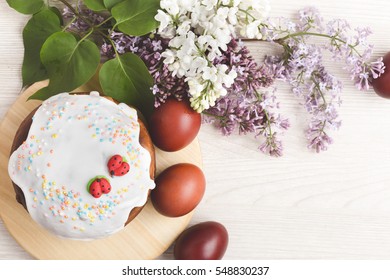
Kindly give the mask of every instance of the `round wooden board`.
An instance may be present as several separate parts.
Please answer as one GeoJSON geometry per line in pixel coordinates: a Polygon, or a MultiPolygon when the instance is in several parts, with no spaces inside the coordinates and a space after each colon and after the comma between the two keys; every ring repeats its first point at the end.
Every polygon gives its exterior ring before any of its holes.
{"type": "MultiPolygon", "coordinates": [[[[13,187],[8,174],[8,159],[14,136],[20,124],[29,113],[42,102],[32,100],[26,102],[28,97],[39,89],[47,85],[47,82],[39,82],[26,89],[11,107],[0,125],[0,175],[2,179],[0,185],[0,213],[5,225],[11,234],[24,249],[37,259],[154,259],[161,255],[174,241],[177,237],[188,225],[193,213],[177,218],[170,218],[160,215],[149,200],[141,213],[123,230],[107,238],[91,241],[82,241],[70,240],[57,237],[47,231],[34,221],[21,205],[16,201],[13,187]]],[[[187,162],[195,164],[202,168],[202,163],[200,147],[196,138],[191,144],[181,151],[170,153],[164,152],[156,148],[156,154],[157,174],[166,168],[176,163],[187,162]]],[[[90,87],[83,86],[74,91],[91,91],[90,87]]]]}

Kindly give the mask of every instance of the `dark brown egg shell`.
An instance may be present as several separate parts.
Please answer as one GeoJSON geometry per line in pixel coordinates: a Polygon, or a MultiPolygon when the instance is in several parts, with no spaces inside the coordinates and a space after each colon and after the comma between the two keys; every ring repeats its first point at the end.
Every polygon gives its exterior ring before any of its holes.
{"type": "Polygon", "coordinates": [[[204,195],[206,183],[205,177],[201,169],[195,165],[187,163],[181,163],[172,166],[164,170],[155,180],[156,186],[151,195],[152,202],[156,210],[161,214],[170,217],[179,217],[187,214],[193,210],[199,203],[204,195]]]}
{"type": "Polygon", "coordinates": [[[386,67],[385,71],[379,78],[375,79],[373,79],[372,84],[373,87],[375,92],[380,96],[386,98],[390,98],[390,52],[389,52],[383,57],[383,61],[386,67]]]}
{"type": "Polygon", "coordinates": [[[201,115],[191,108],[189,102],[185,100],[181,101],[172,98],[168,100],[154,111],[149,119],[150,133],[153,143],[162,150],[170,152],[181,150],[192,142],[198,133],[201,125],[201,115]]]}
{"type": "Polygon", "coordinates": [[[222,259],[226,251],[228,244],[228,233],[225,227],[221,223],[210,221],[198,224],[191,227],[186,230],[178,237],[174,246],[174,258],[178,260],[218,260],[222,259]]]}

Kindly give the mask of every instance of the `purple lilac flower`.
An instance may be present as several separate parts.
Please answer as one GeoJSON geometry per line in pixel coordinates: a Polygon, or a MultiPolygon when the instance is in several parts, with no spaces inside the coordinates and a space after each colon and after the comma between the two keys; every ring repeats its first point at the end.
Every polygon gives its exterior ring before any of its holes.
{"type": "MultiPolygon", "coordinates": [[[[184,78],[180,78],[174,77],[163,62],[161,54],[168,46],[169,40],[164,39],[157,35],[136,37],[127,35],[120,32],[112,31],[110,36],[115,45],[115,48],[118,54],[122,54],[129,52],[136,54],[143,60],[154,80],[154,86],[152,87],[152,91],[155,96],[155,107],[160,106],[168,97],[172,96],[179,100],[188,95],[188,86],[184,78]]],[[[101,48],[101,54],[108,58],[112,58],[116,55],[113,46],[108,42],[104,42],[101,48]]]]}
{"type": "Polygon", "coordinates": [[[373,46],[369,44],[367,39],[372,33],[369,28],[357,28],[353,31],[349,25],[345,20],[337,19],[327,23],[325,34],[333,38],[327,48],[333,55],[334,60],[344,61],[346,65],[345,69],[350,73],[352,79],[359,90],[366,90],[370,89],[372,80],[375,79],[384,73],[384,65],[381,58],[371,63],[371,59],[373,51],[373,46]]]}
{"type": "Polygon", "coordinates": [[[299,16],[299,20],[297,24],[300,30],[305,30],[309,28],[315,28],[319,31],[322,31],[323,27],[323,19],[319,12],[317,8],[313,7],[306,7],[299,11],[298,12],[299,16]]]}
{"type": "Polygon", "coordinates": [[[274,134],[267,138],[265,142],[263,142],[259,148],[263,153],[268,154],[275,157],[279,157],[283,155],[282,152],[283,149],[282,142],[276,138],[276,133],[274,133],[274,134]]]}
{"type": "Polygon", "coordinates": [[[79,13],[79,14],[83,16],[83,18],[77,17],[68,7],[64,7],[62,15],[65,20],[70,22],[67,28],[68,31],[79,31],[83,32],[87,31],[91,28],[90,24],[95,25],[102,23],[105,19],[102,15],[96,13],[82,5],[81,6],[80,4],[76,7],[79,13]],[[89,23],[88,23],[83,19],[88,19],[89,23]]]}
{"type": "Polygon", "coordinates": [[[276,56],[269,56],[265,58],[265,65],[273,74],[274,78],[289,82],[292,87],[292,92],[303,100],[303,105],[311,117],[306,132],[306,136],[308,140],[308,147],[318,152],[326,150],[333,141],[329,133],[330,130],[337,130],[341,124],[337,110],[341,103],[340,94],[342,86],[340,81],[327,72],[322,62],[322,50],[328,50],[333,55],[333,59],[345,62],[346,68],[355,84],[361,90],[368,89],[372,80],[380,76],[385,71],[382,59],[371,62],[372,46],[367,43],[367,38],[372,32],[366,28],[356,29],[354,35],[349,25],[345,20],[332,20],[325,24],[317,9],[309,7],[299,12],[299,17],[297,23],[283,19],[277,24],[270,22],[269,27],[272,31],[265,31],[264,35],[271,40],[283,46],[284,53],[276,56]],[[318,37],[318,43],[308,43],[308,37],[314,37],[318,37]]]}
{"type": "Polygon", "coordinates": [[[289,125],[289,121],[274,112],[279,106],[273,93],[266,92],[262,89],[270,87],[274,80],[272,71],[263,66],[259,66],[250,55],[248,49],[241,43],[233,38],[227,49],[222,55],[213,62],[216,64],[225,64],[231,69],[235,69],[238,75],[232,87],[227,90],[229,94],[217,100],[216,105],[204,112],[204,118],[206,122],[211,122],[222,131],[223,135],[229,135],[237,130],[240,134],[254,133],[257,137],[262,137],[263,141],[258,149],[265,153],[274,156],[282,156],[283,147],[279,137],[282,131],[288,129],[289,125]]]}
{"type": "Polygon", "coordinates": [[[305,103],[307,111],[312,115],[308,128],[306,131],[306,135],[309,142],[309,148],[313,149],[317,152],[327,150],[329,144],[333,144],[333,139],[328,134],[328,130],[338,130],[341,125],[337,108],[341,103],[339,95],[341,88],[340,82],[328,73],[326,71],[322,66],[318,71],[318,72],[312,75],[312,83],[308,92],[305,97],[305,103]],[[331,93],[327,95],[325,99],[325,93],[331,93]]]}

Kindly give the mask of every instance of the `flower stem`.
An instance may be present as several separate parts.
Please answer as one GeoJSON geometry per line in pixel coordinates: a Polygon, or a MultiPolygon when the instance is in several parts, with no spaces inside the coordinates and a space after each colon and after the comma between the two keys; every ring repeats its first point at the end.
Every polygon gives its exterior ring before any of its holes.
{"type": "Polygon", "coordinates": [[[111,16],[109,17],[103,21],[99,24],[95,26],[97,28],[103,25],[112,19],[113,19],[113,16],[111,16]]]}
{"type": "MultiPolygon", "coordinates": [[[[320,88],[318,82],[317,83],[313,77],[311,79],[314,84],[317,91],[320,95],[320,96],[323,101],[325,108],[328,107],[328,103],[324,95],[324,94],[320,88]]],[[[318,133],[318,137],[322,135],[322,134],[326,134],[325,130],[326,126],[327,120],[323,120],[322,122],[322,126],[318,133]]]]}
{"type": "Polygon", "coordinates": [[[78,16],[80,16],[80,15],[74,7],[69,3],[65,0],[57,0],[62,3],[69,8],[72,12],[73,13],[78,16]]]}
{"type": "Polygon", "coordinates": [[[316,89],[317,89],[317,91],[320,95],[320,96],[322,99],[326,108],[328,105],[324,95],[322,91],[319,86],[318,82],[312,77],[311,79],[314,84],[316,89]]]}
{"type": "Polygon", "coordinates": [[[257,20],[256,19],[252,14],[248,12],[248,10],[239,9],[239,11],[245,14],[247,18],[249,17],[253,19],[253,20],[257,20]]]}
{"type": "MultiPolygon", "coordinates": [[[[268,138],[272,138],[272,133],[273,135],[271,124],[270,118],[268,112],[263,107],[263,111],[266,118],[267,127],[269,132],[269,137],[267,135],[267,139],[268,138]]],[[[263,101],[263,99],[260,94],[259,94],[257,90],[253,91],[255,92],[257,98],[259,102],[263,101]]]]}
{"type": "Polygon", "coordinates": [[[73,56],[73,54],[81,43],[85,40],[93,33],[94,29],[92,28],[91,28],[88,33],[81,38],[77,43],[77,44],[72,53],[71,56],[73,56]]]}
{"type": "Polygon", "coordinates": [[[78,44],[79,44],[86,39],[94,32],[94,28],[91,28],[86,35],[85,35],[79,40],[78,44]]]}
{"type": "Polygon", "coordinates": [[[274,41],[277,43],[283,45],[284,41],[287,39],[296,37],[309,36],[313,36],[327,38],[345,44],[360,56],[362,56],[361,55],[354,45],[348,44],[347,43],[347,42],[335,36],[331,36],[326,34],[313,32],[301,31],[303,32],[298,32],[290,34],[289,34],[274,41]]]}
{"type": "Polygon", "coordinates": [[[67,25],[63,27],[62,31],[64,32],[65,31],[76,21],[76,17],[73,17],[73,18],[67,25]]]}
{"type": "Polygon", "coordinates": [[[116,48],[115,42],[108,36],[105,36],[106,39],[109,40],[109,41],[113,48],[115,53],[115,56],[116,58],[119,57],[119,54],[116,48]]]}
{"type": "Polygon", "coordinates": [[[70,9],[70,10],[75,16],[80,18],[91,27],[95,26],[91,23],[88,19],[89,18],[86,18],[79,13],[68,1],[64,0],[57,0],[62,3],[67,7],[70,9]]]}

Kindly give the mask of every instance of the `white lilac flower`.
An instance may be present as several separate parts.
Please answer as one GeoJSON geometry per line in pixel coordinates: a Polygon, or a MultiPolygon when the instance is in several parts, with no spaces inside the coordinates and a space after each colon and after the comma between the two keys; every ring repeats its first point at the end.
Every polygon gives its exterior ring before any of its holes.
{"type": "Polygon", "coordinates": [[[239,10],[238,7],[233,7],[231,8],[230,8],[228,12],[227,17],[229,23],[234,26],[238,23],[237,18],[237,14],[239,10]]]}
{"type": "Polygon", "coordinates": [[[242,35],[250,39],[261,39],[262,37],[261,31],[260,28],[260,21],[256,21],[258,20],[254,21],[245,26],[246,27],[242,29],[241,34],[242,35]]]}
{"type": "Polygon", "coordinates": [[[205,67],[202,74],[202,78],[205,80],[209,80],[210,82],[215,83],[217,80],[217,69],[214,67],[205,67]]]}
{"type": "Polygon", "coordinates": [[[172,19],[168,14],[161,10],[158,10],[158,12],[155,18],[160,24],[159,25],[159,31],[160,33],[164,31],[168,26],[168,25],[172,24],[172,19]]]}
{"type": "Polygon", "coordinates": [[[203,0],[201,1],[202,5],[203,5],[207,8],[205,9],[209,11],[213,10],[216,5],[217,5],[218,1],[219,0],[203,0]]]}
{"type": "Polygon", "coordinates": [[[160,3],[160,5],[161,9],[166,10],[168,14],[174,16],[178,15],[180,11],[179,2],[180,1],[174,0],[161,0],[160,3]]]}
{"type": "Polygon", "coordinates": [[[181,25],[178,26],[176,30],[176,34],[180,35],[184,35],[190,31],[191,29],[191,21],[187,20],[183,21],[181,25]]]}
{"type": "Polygon", "coordinates": [[[268,14],[270,10],[270,5],[268,0],[242,0],[238,5],[242,10],[249,11],[251,16],[255,18],[265,18],[268,14]]]}
{"type": "Polygon", "coordinates": [[[191,105],[195,111],[201,112],[210,108],[214,106],[217,99],[226,95],[227,93],[226,88],[230,88],[233,84],[234,80],[237,76],[236,70],[229,70],[225,64],[221,64],[216,66],[209,66],[205,67],[203,72],[201,76],[197,76],[186,78],[187,83],[188,81],[191,105]]]}
{"type": "Polygon", "coordinates": [[[238,14],[237,12],[238,25],[241,35],[245,37],[261,39],[262,37],[262,32],[260,32],[263,26],[262,24],[265,19],[268,15],[270,9],[269,0],[241,0],[238,6],[238,14]]]}
{"type": "Polygon", "coordinates": [[[185,78],[189,85],[192,105],[194,109],[200,112],[212,106],[219,97],[226,95],[226,88],[231,87],[237,75],[236,70],[213,64],[216,59],[221,56],[223,51],[227,50],[229,42],[236,36],[236,31],[243,32],[247,38],[262,38],[261,27],[262,21],[268,13],[269,7],[268,1],[258,0],[203,0],[199,1],[171,0],[162,0],[160,6],[161,8],[155,18],[160,23],[158,34],[164,38],[170,38],[169,47],[162,55],[164,62],[173,75],[179,78],[185,78]]]}

